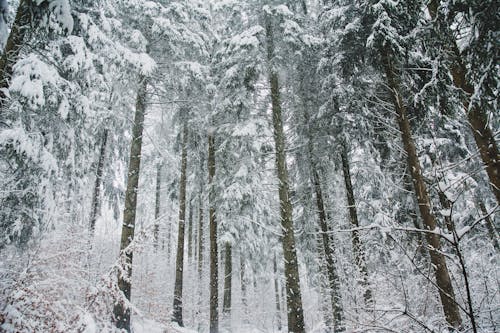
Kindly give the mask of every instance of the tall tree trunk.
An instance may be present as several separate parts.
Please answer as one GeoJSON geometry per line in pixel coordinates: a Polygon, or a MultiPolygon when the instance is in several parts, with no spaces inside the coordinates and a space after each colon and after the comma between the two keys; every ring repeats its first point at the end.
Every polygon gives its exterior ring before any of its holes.
{"type": "Polygon", "coordinates": [[[445,37],[448,48],[448,53],[452,58],[451,64],[449,69],[456,87],[462,89],[467,95],[463,101],[464,108],[467,115],[470,126],[471,126],[474,138],[487,173],[492,190],[499,204],[500,204],[500,156],[495,137],[488,124],[488,117],[486,112],[476,103],[470,106],[471,101],[471,97],[474,93],[474,85],[466,78],[467,70],[466,65],[463,60],[458,46],[456,40],[448,26],[443,24],[439,25],[437,20],[439,4],[440,0],[431,0],[428,5],[429,12],[437,27],[445,37]]]}
{"type": "Polygon", "coordinates": [[[181,170],[179,198],[179,215],[178,236],[176,262],[176,268],[174,292],[173,307],[173,316],[172,320],[180,326],[183,326],[182,307],[183,280],[184,262],[185,223],[186,203],[186,185],[187,179],[186,175],[187,169],[187,136],[188,132],[187,128],[187,124],[184,124],[183,129],[182,158],[181,156],[181,170]]]}
{"type": "Polygon", "coordinates": [[[100,191],[102,180],[106,150],[108,137],[108,131],[106,128],[103,132],[101,140],[101,144],[98,161],[94,189],[92,200],[91,212],[89,224],[91,239],[94,235],[96,221],[101,205],[100,191]]]}
{"type": "Polygon", "coordinates": [[[37,10],[41,10],[40,5],[35,5],[31,0],[20,0],[12,27],[3,52],[0,58],[0,109],[3,108],[6,97],[4,90],[9,88],[10,84],[10,80],[13,73],[13,68],[19,58],[21,50],[26,41],[26,38],[32,25],[33,15],[37,10]]]}
{"type": "Polygon", "coordinates": [[[189,205],[188,230],[188,258],[190,262],[193,255],[193,246],[192,248],[193,240],[193,210],[192,203],[191,201],[189,205]]]}
{"type": "Polygon", "coordinates": [[[230,243],[226,241],[225,248],[225,260],[224,275],[225,273],[224,282],[224,286],[223,307],[223,312],[230,320],[231,306],[232,282],[232,247],[230,243]]]}
{"type": "Polygon", "coordinates": [[[240,253],[240,275],[241,293],[242,307],[243,307],[242,311],[243,315],[243,321],[246,322],[248,318],[246,316],[248,308],[247,309],[248,304],[247,299],[247,284],[245,272],[245,263],[244,258],[241,252],[240,253]]]}
{"type": "Polygon", "coordinates": [[[204,219],[203,212],[202,192],[200,190],[199,199],[199,205],[198,226],[198,275],[200,280],[202,276],[203,262],[203,252],[204,248],[203,239],[203,217],[204,219]]]}
{"type": "Polygon", "coordinates": [[[265,19],[267,43],[267,58],[269,65],[269,79],[271,90],[272,109],[275,147],[276,155],[276,166],[279,182],[279,191],[280,211],[281,229],[283,234],[281,238],[284,256],[284,266],[287,296],[288,320],[288,331],[296,333],[304,333],[304,319],[300,286],[300,282],[292,216],[292,207],[290,196],[288,177],[288,172],[286,164],[285,139],[283,125],[281,103],[278,74],[273,65],[274,57],[274,47],[273,24],[270,16],[266,14],[265,19]]]}
{"type": "MultiPolygon", "coordinates": [[[[400,93],[399,77],[391,57],[390,51],[386,49],[382,51],[382,57],[388,85],[391,90],[399,128],[401,132],[404,149],[407,154],[407,161],[411,173],[420,213],[425,226],[429,230],[434,230],[437,226],[435,218],[431,210],[431,204],[420,166],[414,140],[412,135],[407,113],[407,110],[400,93]]],[[[432,233],[426,233],[426,239],[429,246],[429,252],[434,269],[436,282],[445,316],[447,321],[451,327],[458,328],[461,326],[461,319],[459,309],[455,300],[454,292],[446,262],[445,257],[440,251],[441,246],[439,235],[432,233]]]]}
{"type": "MultiPolygon", "coordinates": [[[[359,228],[359,223],[351,178],[350,171],[347,148],[347,143],[343,141],[343,145],[341,153],[342,165],[346,192],[350,221],[353,228],[359,228]]],[[[372,302],[372,295],[368,280],[368,271],[366,265],[365,253],[361,243],[358,230],[354,230],[351,234],[352,238],[352,243],[356,266],[357,266],[361,274],[362,280],[362,284],[365,289],[364,295],[365,303],[370,305],[372,302]]]]}
{"type": "Polygon", "coordinates": [[[154,238],[154,246],[156,252],[158,250],[159,230],[159,222],[161,207],[161,170],[162,168],[160,163],[158,163],[157,168],[156,188],[155,195],[155,213],[154,238]]]}
{"type": "Polygon", "coordinates": [[[333,244],[330,244],[329,229],[327,223],[327,218],[324,205],[324,201],[320,183],[319,175],[312,163],[312,178],[315,192],[319,226],[321,233],[322,248],[323,248],[325,256],[326,268],[328,280],[328,285],[330,290],[331,302],[333,312],[334,328],[334,332],[341,332],[345,330],[343,323],[343,318],[342,301],[340,293],[339,279],[335,264],[335,255],[333,249],[333,244]]]}
{"type": "Polygon", "coordinates": [[[215,175],[215,140],[213,134],[209,134],[208,141],[208,160],[209,182],[209,209],[210,257],[210,329],[210,333],[218,333],[218,326],[219,322],[218,313],[218,257],[217,234],[217,228],[215,210],[215,193],[213,180],[215,175]]]}
{"type": "Polygon", "coordinates": [[[275,291],[275,298],[276,312],[277,326],[278,332],[282,330],[281,309],[280,294],[277,265],[276,254],[275,254],[273,258],[274,287],[275,291]]]}
{"type": "MultiPolygon", "coordinates": [[[[144,120],[146,108],[147,80],[142,74],[139,78],[140,85],[137,96],[136,109],[133,128],[128,170],[127,186],[125,196],[124,218],[120,246],[120,255],[124,260],[122,270],[118,275],[118,286],[120,290],[129,301],[131,297],[131,284],[132,272],[133,252],[128,247],[134,238],[136,214],[138,185],[139,180],[142,144],[142,137],[144,120]]],[[[130,332],[130,309],[123,302],[119,302],[114,305],[114,316],[116,327],[130,332]]]]}

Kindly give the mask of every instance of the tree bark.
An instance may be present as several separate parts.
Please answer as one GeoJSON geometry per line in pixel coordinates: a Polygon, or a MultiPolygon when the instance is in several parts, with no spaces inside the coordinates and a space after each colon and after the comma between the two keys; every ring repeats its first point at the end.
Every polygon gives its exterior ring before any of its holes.
{"type": "Polygon", "coordinates": [[[190,263],[191,261],[191,259],[193,255],[193,246],[192,248],[193,240],[193,209],[191,201],[189,205],[188,230],[188,258],[190,263]]]}
{"type": "Polygon", "coordinates": [[[243,322],[245,322],[246,323],[248,319],[246,315],[247,315],[247,305],[248,307],[247,300],[247,284],[245,272],[245,262],[242,254],[240,252],[240,275],[241,293],[242,307],[243,307],[242,311],[243,315],[243,322]]]}
{"type": "Polygon", "coordinates": [[[203,239],[203,209],[202,194],[200,190],[199,198],[199,202],[198,231],[198,275],[200,280],[202,276],[203,262],[203,252],[204,248],[203,239]]]}
{"type": "Polygon", "coordinates": [[[218,333],[219,320],[218,315],[218,257],[217,234],[217,230],[215,206],[215,194],[213,181],[215,174],[215,140],[213,134],[209,134],[208,141],[208,160],[209,182],[209,211],[210,255],[210,329],[210,333],[218,333]]]}
{"type": "Polygon", "coordinates": [[[96,176],[93,195],[92,200],[91,212],[89,225],[90,233],[90,238],[94,237],[95,225],[96,221],[101,205],[101,201],[100,194],[105,157],[108,137],[108,131],[106,128],[103,132],[97,167],[96,176]]]}
{"type": "MultiPolygon", "coordinates": [[[[344,180],[349,211],[350,222],[353,228],[359,228],[359,223],[351,178],[347,148],[347,144],[344,140],[341,155],[344,180]]],[[[358,230],[353,230],[351,234],[352,238],[352,243],[356,266],[357,266],[361,274],[363,288],[365,289],[364,296],[364,300],[367,305],[372,303],[372,293],[369,287],[368,276],[368,271],[366,265],[365,253],[361,243],[358,230]]]]}
{"type": "Polygon", "coordinates": [[[159,222],[161,207],[161,164],[159,163],[158,162],[157,169],[156,189],[155,196],[155,215],[154,236],[153,234],[154,240],[154,246],[156,252],[158,250],[159,230],[159,222]]]}
{"type": "MultiPolygon", "coordinates": [[[[120,246],[120,255],[124,260],[122,270],[118,276],[118,285],[119,289],[129,301],[131,297],[131,283],[132,273],[133,251],[128,248],[134,237],[136,213],[138,185],[139,180],[142,144],[142,137],[145,113],[146,109],[147,79],[141,75],[139,79],[140,85],[137,96],[136,107],[132,136],[129,161],[127,185],[125,197],[124,219],[122,227],[122,232],[120,246]]],[[[123,302],[117,302],[114,306],[114,316],[116,327],[125,331],[130,332],[130,310],[123,302]]]]}
{"type": "Polygon", "coordinates": [[[488,213],[484,204],[481,200],[477,200],[477,206],[479,207],[480,211],[484,217],[484,218],[490,239],[491,238],[494,248],[498,251],[500,251],[499,237],[494,225],[488,213]]]}
{"type": "Polygon", "coordinates": [[[273,265],[274,281],[275,297],[276,311],[277,327],[278,331],[281,331],[282,329],[281,311],[280,294],[277,265],[276,255],[276,253],[273,258],[273,265]]]}
{"type": "MultiPolygon", "coordinates": [[[[407,154],[407,162],[410,170],[420,212],[423,221],[425,226],[428,230],[435,230],[437,226],[435,218],[431,210],[431,204],[420,166],[414,140],[412,135],[407,113],[407,110],[400,93],[399,75],[398,75],[389,50],[385,48],[382,52],[382,58],[388,85],[391,90],[394,105],[397,116],[397,121],[401,132],[404,149],[407,154]]],[[[447,321],[451,327],[459,328],[462,323],[458,306],[455,301],[454,292],[446,262],[445,257],[440,251],[441,248],[439,235],[431,233],[426,233],[426,240],[429,246],[429,252],[434,269],[436,282],[445,316],[447,321]]]]}
{"type": "Polygon", "coordinates": [[[278,74],[273,66],[274,54],[274,41],[272,21],[267,13],[265,19],[266,26],[267,48],[267,59],[269,63],[269,79],[271,90],[272,109],[275,147],[276,153],[276,166],[279,182],[280,218],[283,235],[281,240],[284,254],[284,266],[287,296],[288,322],[288,331],[295,333],[304,333],[304,319],[300,286],[300,279],[298,269],[298,265],[292,216],[292,205],[290,199],[290,195],[288,177],[288,172],[286,164],[285,139],[284,135],[278,74]]]}
{"type": "Polygon", "coordinates": [[[232,246],[228,241],[225,245],[225,263],[224,272],[225,276],[224,281],[224,286],[223,307],[223,311],[226,317],[229,317],[231,312],[231,304],[232,282],[232,246]]]}
{"type": "Polygon", "coordinates": [[[474,93],[474,85],[466,78],[467,70],[466,65],[463,60],[455,38],[453,37],[449,27],[444,25],[438,26],[437,20],[439,4],[440,0],[431,0],[428,5],[428,10],[432,18],[435,22],[436,26],[446,38],[445,42],[448,48],[448,53],[452,59],[449,69],[453,79],[454,85],[465,92],[466,96],[462,101],[470,125],[472,129],[473,135],[488,176],[491,187],[499,205],[500,203],[500,157],[498,147],[493,133],[488,124],[488,117],[486,112],[477,104],[470,105],[471,101],[471,97],[474,93]]]}
{"type": "Polygon", "coordinates": [[[174,292],[173,307],[173,314],[172,321],[176,322],[179,326],[183,326],[182,305],[183,281],[184,260],[185,224],[186,202],[186,185],[187,179],[186,175],[187,169],[187,124],[184,124],[183,129],[182,158],[181,156],[181,171],[179,197],[179,215],[178,236],[176,262],[176,268],[174,292]]]}

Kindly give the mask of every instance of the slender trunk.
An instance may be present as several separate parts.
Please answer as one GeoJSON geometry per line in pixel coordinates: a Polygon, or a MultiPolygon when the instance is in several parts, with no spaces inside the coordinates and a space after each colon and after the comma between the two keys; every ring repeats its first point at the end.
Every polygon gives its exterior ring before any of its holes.
{"type": "MultiPolygon", "coordinates": [[[[466,114],[473,133],[474,138],[487,173],[492,190],[499,204],[500,204],[500,156],[494,134],[488,125],[488,117],[486,112],[476,102],[471,106],[471,97],[474,93],[474,85],[466,78],[467,70],[466,65],[463,60],[458,46],[454,37],[449,27],[444,25],[437,26],[445,36],[449,54],[452,58],[451,64],[449,69],[456,87],[462,89],[466,94],[463,103],[466,114]]],[[[440,0],[431,0],[428,5],[429,12],[433,20],[437,23],[438,9],[440,0]]]]}
{"type": "Polygon", "coordinates": [[[210,333],[218,333],[218,326],[219,322],[218,313],[218,258],[217,235],[217,228],[215,210],[215,196],[213,180],[215,173],[215,140],[213,134],[210,134],[208,138],[208,160],[209,182],[209,212],[210,246],[210,329],[210,333]]]}
{"type": "Polygon", "coordinates": [[[242,307],[243,307],[242,311],[243,315],[243,321],[246,322],[248,318],[246,317],[248,304],[247,303],[247,283],[245,273],[245,264],[244,259],[242,254],[240,252],[240,275],[241,293],[242,307]]]}
{"type": "MultiPolygon", "coordinates": [[[[343,141],[343,147],[341,153],[342,165],[348,206],[349,208],[349,215],[351,224],[353,228],[359,228],[359,223],[351,178],[347,148],[347,143],[343,141]]],[[[368,280],[368,271],[366,265],[365,253],[361,243],[358,230],[353,230],[352,235],[352,243],[356,266],[357,266],[361,274],[362,284],[365,289],[364,298],[366,304],[372,304],[372,295],[368,280]]]]}
{"type": "Polygon", "coordinates": [[[33,14],[38,8],[40,6],[34,4],[32,0],[21,0],[18,6],[15,19],[5,46],[3,53],[0,58],[0,109],[3,108],[7,96],[5,95],[4,91],[9,89],[10,85],[10,80],[13,73],[13,68],[19,58],[21,50],[26,41],[26,38],[32,26],[33,14]]]}
{"type": "Polygon", "coordinates": [[[200,280],[202,276],[203,264],[203,252],[204,248],[203,239],[203,209],[202,194],[200,190],[199,199],[199,213],[198,220],[199,218],[198,225],[198,274],[200,280]]]}
{"type": "Polygon", "coordinates": [[[96,173],[96,177],[93,194],[92,201],[90,220],[89,226],[90,230],[90,235],[91,239],[94,235],[95,227],[96,220],[99,213],[100,208],[101,204],[100,191],[104,166],[105,156],[107,144],[108,136],[108,131],[109,130],[105,129],[102,135],[102,139],[96,173]]]}
{"type": "Polygon", "coordinates": [[[175,281],[173,305],[173,316],[172,320],[180,326],[183,326],[182,309],[183,278],[184,264],[185,220],[186,206],[186,190],[187,152],[187,124],[184,124],[183,129],[182,158],[181,156],[181,170],[179,198],[179,214],[178,237],[177,248],[175,281]]]}
{"type": "Polygon", "coordinates": [[[159,222],[161,206],[161,165],[162,164],[158,163],[157,168],[156,190],[155,195],[155,212],[154,237],[154,246],[156,252],[158,250],[159,228],[159,222]]]}
{"type": "Polygon", "coordinates": [[[315,192],[319,226],[321,235],[322,246],[324,251],[328,281],[328,285],[330,290],[333,315],[334,332],[341,332],[345,330],[343,323],[343,317],[342,302],[340,292],[339,279],[335,264],[335,255],[333,249],[333,244],[330,243],[329,232],[324,204],[324,201],[319,178],[317,170],[313,168],[312,171],[312,178],[315,192]]]}
{"type": "MultiPolygon", "coordinates": [[[[133,128],[128,170],[127,186],[125,196],[124,218],[120,246],[120,256],[124,262],[122,262],[122,270],[118,275],[118,288],[129,301],[131,297],[131,283],[132,273],[133,251],[128,248],[134,237],[136,214],[138,185],[139,179],[141,157],[142,145],[142,138],[144,119],[146,107],[147,80],[144,76],[140,76],[140,86],[137,96],[136,109],[133,128]]],[[[130,332],[130,309],[122,302],[117,302],[114,306],[114,316],[116,327],[130,332]]]]}
{"type": "Polygon", "coordinates": [[[496,250],[500,251],[499,237],[494,225],[488,213],[484,204],[481,200],[476,201],[478,206],[480,210],[480,211],[484,217],[489,236],[491,239],[496,250]]]}
{"type": "Polygon", "coordinates": [[[277,323],[277,327],[278,331],[281,331],[282,327],[281,313],[280,294],[278,275],[277,264],[276,255],[274,255],[273,260],[274,283],[275,293],[276,314],[277,323]]]}
{"type": "MultiPolygon", "coordinates": [[[[397,73],[388,50],[381,52],[388,85],[392,92],[393,101],[397,117],[397,121],[401,132],[404,149],[407,154],[407,161],[411,173],[416,196],[421,216],[425,226],[429,230],[434,230],[437,226],[435,218],[431,210],[431,204],[428,193],[419,162],[414,140],[413,139],[409,122],[406,107],[401,96],[397,73]]],[[[439,235],[431,233],[426,233],[426,239],[429,246],[429,252],[434,269],[436,282],[445,316],[447,321],[451,327],[458,328],[461,326],[461,319],[459,309],[455,301],[454,292],[446,262],[445,257],[440,251],[441,248],[439,235]]]]}
{"type": "Polygon", "coordinates": [[[304,319],[300,286],[300,282],[292,216],[292,207],[290,196],[288,177],[288,172],[286,164],[285,139],[283,125],[281,103],[278,74],[273,66],[274,50],[274,43],[273,28],[271,18],[266,14],[267,59],[269,63],[269,79],[271,91],[273,122],[276,157],[276,167],[278,175],[279,183],[280,216],[282,233],[282,242],[284,257],[284,266],[287,296],[288,320],[288,332],[304,333],[304,319]]]}
{"type": "Polygon", "coordinates": [[[193,255],[193,250],[192,246],[193,242],[193,209],[191,201],[189,205],[188,230],[188,259],[191,263],[191,259],[193,255]]]}
{"type": "Polygon", "coordinates": [[[230,316],[231,309],[232,275],[232,249],[231,245],[228,241],[225,245],[225,263],[224,272],[225,276],[224,281],[224,286],[223,307],[223,311],[226,317],[230,316]]]}

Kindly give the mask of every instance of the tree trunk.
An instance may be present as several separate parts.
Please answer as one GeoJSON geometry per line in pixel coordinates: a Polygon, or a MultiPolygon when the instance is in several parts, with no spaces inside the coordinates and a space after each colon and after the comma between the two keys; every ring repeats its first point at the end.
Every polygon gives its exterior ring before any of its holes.
{"type": "Polygon", "coordinates": [[[198,225],[198,274],[200,280],[202,276],[203,262],[203,252],[204,248],[203,239],[203,209],[202,194],[200,190],[199,199],[199,213],[198,220],[199,218],[198,225]]]}
{"type": "Polygon", "coordinates": [[[107,144],[108,136],[108,131],[109,130],[105,129],[102,135],[102,139],[96,173],[96,178],[95,182],[93,195],[92,200],[91,212],[89,226],[91,239],[94,235],[96,221],[101,205],[100,191],[104,166],[105,156],[107,144]]]}
{"type": "Polygon", "coordinates": [[[276,166],[279,182],[279,189],[280,211],[281,228],[283,233],[282,240],[287,297],[288,319],[288,331],[295,333],[304,333],[304,320],[300,287],[300,282],[292,216],[292,205],[290,199],[290,195],[288,177],[288,172],[286,164],[285,139],[284,135],[281,105],[278,74],[273,66],[274,50],[274,39],[271,19],[266,13],[266,19],[267,54],[269,65],[269,79],[271,91],[274,136],[276,155],[276,166]]]}
{"type": "MultiPolygon", "coordinates": [[[[350,172],[347,148],[347,143],[343,141],[343,145],[341,153],[342,165],[346,192],[350,221],[353,228],[358,228],[359,224],[356,206],[350,172]]],[[[357,266],[361,274],[363,288],[365,288],[364,297],[365,302],[367,305],[372,303],[372,295],[368,280],[368,271],[366,265],[365,253],[361,243],[358,230],[354,230],[351,234],[352,238],[352,243],[356,266],[357,266]]]]}
{"type": "Polygon", "coordinates": [[[223,312],[227,318],[230,316],[231,309],[232,275],[232,246],[228,241],[225,245],[225,265],[224,272],[225,276],[224,281],[224,286],[223,307],[223,312]]]}
{"type": "Polygon", "coordinates": [[[11,77],[13,73],[13,67],[16,63],[18,61],[21,49],[25,43],[27,35],[30,29],[33,17],[32,13],[35,13],[37,5],[33,4],[32,1],[26,0],[20,0],[12,27],[0,60],[0,109],[2,109],[4,105],[6,97],[4,90],[9,89],[11,77]]]}
{"type": "Polygon", "coordinates": [[[193,246],[192,248],[193,240],[193,209],[191,201],[189,205],[188,230],[188,259],[190,263],[191,261],[191,259],[193,255],[193,246]]]}
{"type": "Polygon", "coordinates": [[[318,172],[311,163],[312,169],[312,177],[316,198],[316,203],[318,211],[318,220],[321,233],[322,248],[323,248],[325,256],[328,284],[331,296],[331,303],[333,312],[334,328],[334,332],[341,332],[345,330],[343,323],[343,319],[342,300],[340,294],[339,278],[337,272],[335,264],[335,256],[332,243],[330,245],[329,231],[322,192],[318,172]]]}
{"type": "Polygon", "coordinates": [[[245,262],[242,254],[240,252],[240,275],[241,293],[242,307],[243,307],[242,311],[243,315],[243,322],[247,322],[247,305],[248,307],[247,300],[247,284],[245,272],[245,262]]]}
{"type": "MultiPolygon", "coordinates": [[[[474,138],[487,173],[489,178],[489,181],[498,204],[500,204],[500,156],[494,134],[488,125],[488,117],[485,111],[477,104],[470,105],[471,101],[470,99],[474,92],[474,87],[472,83],[468,81],[466,76],[467,68],[462,59],[459,48],[453,35],[449,27],[443,25],[439,26],[436,24],[437,28],[444,34],[448,48],[448,53],[452,58],[451,64],[449,69],[456,87],[462,89],[467,95],[463,101],[464,108],[473,133],[474,138]]],[[[428,5],[429,12],[433,20],[437,23],[439,0],[431,0],[428,5]]]]}
{"type": "MultiPolygon", "coordinates": [[[[425,226],[429,230],[435,230],[437,226],[435,218],[431,210],[431,204],[420,166],[414,141],[412,135],[407,113],[407,110],[400,93],[400,88],[395,66],[392,61],[391,56],[388,50],[383,50],[382,57],[388,85],[392,92],[393,101],[397,117],[397,121],[401,132],[404,149],[407,154],[407,160],[410,171],[421,216],[425,226]]],[[[436,282],[446,319],[451,327],[458,328],[461,326],[461,319],[459,309],[455,301],[453,288],[446,262],[445,257],[440,251],[441,248],[439,235],[431,233],[426,233],[426,239],[429,246],[429,252],[434,269],[436,282]]]]}
{"type": "Polygon", "coordinates": [[[282,329],[281,311],[280,294],[277,265],[276,255],[276,253],[273,258],[273,265],[274,281],[275,297],[276,311],[277,327],[278,331],[281,331],[282,329]]]}
{"type": "Polygon", "coordinates": [[[172,320],[180,326],[183,326],[182,309],[183,278],[184,264],[185,221],[186,205],[186,181],[187,161],[187,124],[184,124],[183,129],[182,158],[181,156],[181,170],[179,198],[179,215],[178,236],[176,262],[176,269],[173,304],[173,316],[172,320]]]}
{"type": "MultiPolygon", "coordinates": [[[[142,74],[139,78],[140,85],[137,96],[136,107],[130,152],[128,171],[127,186],[125,196],[124,221],[123,220],[120,248],[120,255],[124,262],[122,262],[122,270],[118,275],[118,286],[120,290],[129,301],[131,297],[131,284],[132,272],[133,252],[128,247],[134,238],[138,185],[139,180],[142,144],[142,137],[144,120],[146,107],[147,80],[142,74]]],[[[130,309],[122,302],[117,302],[114,306],[114,316],[116,327],[130,332],[130,309]]]]}
{"type": "Polygon", "coordinates": [[[494,225],[483,202],[481,200],[477,200],[477,206],[479,207],[480,211],[484,217],[489,236],[491,239],[493,243],[494,247],[497,251],[500,251],[499,237],[494,225]]]}
{"type": "Polygon", "coordinates": [[[154,238],[154,246],[156,252],[158,250],[159,228],[159,222],[161,207],[161,164],[159,163],[158,162],[157,169],[156,189],[155,196],[155,213],[154,238]]]}
{"type": "Polygon", "coordinates": [[[208,160],[209,182],[209,212],[210,246],[210,329],[210,333],[218,333],[218,326],[219,322],[218,313],[218,258],[217,235],[217,228],[215,212],[215,194],[213,180],[215,173],[215,140],[213,134],[209,134],[208,141],[208,160]]]}

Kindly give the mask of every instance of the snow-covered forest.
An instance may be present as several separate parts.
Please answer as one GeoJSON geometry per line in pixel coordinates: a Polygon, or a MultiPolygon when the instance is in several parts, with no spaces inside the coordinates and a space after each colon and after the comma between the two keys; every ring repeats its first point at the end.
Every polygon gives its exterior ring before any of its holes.
{"type": "Polygon", "coordinates": [[[0,333],[126,332],[143,333],[371,332],[500,333],[500,157],[499,152],[500,8],[495,0],[0,0],[0,333]]]}

